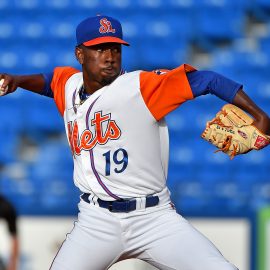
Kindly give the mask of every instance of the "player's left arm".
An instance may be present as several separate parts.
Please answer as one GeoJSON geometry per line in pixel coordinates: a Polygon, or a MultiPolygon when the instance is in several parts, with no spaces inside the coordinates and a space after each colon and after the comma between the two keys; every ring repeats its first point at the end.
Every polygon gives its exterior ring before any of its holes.
{"type": "Polygon", "coordinates": [[[270,135],[270,119],[268,115],[252,100],[250,98],[242,89],[240,89],[235,96],[232,103],[238,107],[249,113],[249,114],[253,116],[254,120],[253,125],[257,127],[259,130],[265,134],[270,135]]]}
{"type": "Polygon", "coordinates": [[[195,71],[187,74],[188,79],[191,86],[194,97],[206,94],[213,94],[227,102],[233,104],[238,107],[242,109],[251,115],[254,119],[253,125],[257,127],[260,131],[268,135],[270,134],[270,120],[268,115],[247,95],[243,89],[243,85],[240,84],[215,72],[209,71],[195,71]]]}
{"type": "Polygon", "coordinates": [[[244,91],[242,85],[218,73],[211,71],[198,71],[193,67],[184,64],[173,70],[149,72],[142,72],[140,75],[140,89],[145,102],[148,108],[157,121],[163,117],[186,101],[202,95],[212,94],[227,102],[235,105],[252,115],[255,120],[253,124],[262,132],[268,134],[270,133],[270,120],[266,113],[255,104],[247,95],[244,91]]]}

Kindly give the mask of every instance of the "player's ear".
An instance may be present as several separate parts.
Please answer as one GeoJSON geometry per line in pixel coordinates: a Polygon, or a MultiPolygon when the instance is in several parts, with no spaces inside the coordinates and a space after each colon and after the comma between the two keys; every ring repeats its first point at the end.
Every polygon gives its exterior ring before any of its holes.
{"type": "Polygon", "coordinates": [[[81,65],[83,64],[84,57],[82,47],[81,49],[78,45],[76,48],[75,46],[75,54],[76,58],[81,65]]]}

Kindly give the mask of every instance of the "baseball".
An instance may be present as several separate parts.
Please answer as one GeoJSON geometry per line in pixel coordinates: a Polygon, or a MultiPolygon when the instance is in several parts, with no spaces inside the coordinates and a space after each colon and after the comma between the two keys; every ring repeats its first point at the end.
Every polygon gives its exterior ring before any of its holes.
{"type": "Polygon", "coordinates": [[[4,79],[1,79],[0,82],[0,96],[2,96],[6,94],[8,90],[8,86],[7,85],[5,89],[3,89],[2,86],[4,82],[4,79]]]}

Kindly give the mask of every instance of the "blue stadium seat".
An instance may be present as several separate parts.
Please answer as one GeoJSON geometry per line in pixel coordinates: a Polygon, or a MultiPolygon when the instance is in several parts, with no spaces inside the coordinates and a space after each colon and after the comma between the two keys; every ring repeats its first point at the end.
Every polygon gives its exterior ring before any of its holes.
{"type": "Polygon", "coordinates": [[[197,8],[195,13],[194,18],[196,22],[194,34],[194,39],[196,43],[204,49],[208,51],[212,50],[221,42],[226,42],[231,41],[236,38],[239,38],[243,36],[245,21],[245,15],[244,11],[240,8],[234,8],[232,17],[232,10],[221,7],[214,6],[210,7],[206,7],[202,6],[201,8],[197,8]]]}
{"type": "MultiPolygon", "coordinates": [[[[201,8],[201,7],[208,8],[216,7],[218,8],[229,9],[233,12],[234,9],[237,8],[246,9],[250,7],[252,3],[252,0],[239,0],[236,2],[229,0],[192,0],[187,2],[192,2],[193,6],[195,6],[195,5],[201,8]]],[[[184,0],[179,0],[180,2],[184,0]]],[[[176,0],[171,0],[174,1],[178,1],[176,0]]]]}
{"type": "Polygon", "coordinates": [[[209,207],[207,203],[207,199],[203,197],[194,196],[186,195],[181,195],[180,193],[176,201],[173,202],[180,213],[192,213],[194,212],[199,213],[197,212],[206,214],[208,209],[207,208],[209,207]]]}
{"type": "MultiPolygon", "coordinates": [[[[270,54],[270,40],[269,36],[259,39],[259,42],[260,50],[269,56],[270,54]]],[[[270,33],[270,24],[268,24],[267,29],[268,34],[270,33]]]]}
{"type": "Polygon", "coordinates": [[[167,1],[166,2],[167,6],[173,8],[171,9],[184,8],[190,8],[191,10],[195,7],[193,6],[199,4],[197,3],[193,0],[169,0],[167,1]]]}
{"type": "Polygon", "coordinates": [[[67,192],[61,191],[61,186],[57,186],[51,187],[49,185],[48,189],[44,190],[40,195],[39,200],[40,206],[39,213],[45,215],[58,215],[56,216],[63,215],[76,215],[78,211],[77,204],[79,203],[80,197],[79,199],[80,193],[79,191],[75,186],[67,192]]]}
{"type": "Polygon", "coordinates": [[[175,133],[176,136],[177,134],[182,132],[185,127],[185,126],[187,122],[184,115],[175,111],[172,112],[166,116],[166,122],[169,128],[170,133],[170,135],[171,133],[173,138],[175,133]]]}
{"type": "Polygon", "coordinates": [[[73,177],[72,178],[73,170],[73,164],[71,152],[64,137],[64,141],[62,142],[58,140],[50,142],[49,140],[39,145],[39,149],[37,155],[36,161],[34,162],[32,167],[29,171],[29,177],[34,181],[42,181],[46,179],[46,182],[51,181],[72,181],[73,177]]]}
{"type": "Polygon", "coordinates": [[[199,173],[199,167],[197,163],[195,162],[189,162],[189,159],[186,159],[185,162],[179,162],[172,156],[171,155],[169,166],[168,179],[169,183],[173,186],[177,186],[183,182],[184,183],[192,181],[192,182],[197,181],[199,173]]]}
{"type": "Polygon", "coordinates": [[[4,175],[3,174],[0,178],[0,187],[1,193],[11,201],[14,205],[19,215],[20,214],[30,214],[39,209],[36,194],[35,194],[31,184],[28,180],[25,179],[15,180],[4,175]]]}
{"type": "Polygon", "coordinates": [[[140,34],[140,30],[139,26],[136,21],[131,20],[129,17],[127,17],[122,19],[122,24],[123,36],[125,40],[131,44],[131,46],[133,46],[136,48],[134,45],[134,44],[137,40],[140,34]]]}
{"type": "Polygon", "coordinates": [[[46,137],[49,133],[64,133],[64,127],[63,120],[58,111],[55,104],[54,99],[34,94],[32,93],[24,92],[22,96],[23,115],[24,119],[23,132],[39,142],[42,138],[46,137]]]}
{"type": "Polygon", "coordinates": [[[267,70],[269,66],[270,62],[269,54],[259,51],[250,52],[252,51],[243,52],[233,49],[230,50],[222,51],[217,50],[213,55],[213,69],[218,72],[230,78],[246,85],[250,85],[251,89],[255,87],[256,89],[259,84],[258,82],[263,82],[267,76],[267,70]]]}
{"type": "Polygon", "coordinates": [[[270,85],[269,81],[262,81],[258,86],[257,96],[258,100],[260,97],[260,101],[262,105],[265,109],[267,108],[269,104],[270,94],[270,85]]]}
{"type": "Polygon", "coordinates": [[[14,73],[14,69],[15,71],[17,67],[20,66],[20,62],[17,53],[8,49],[7,50],[1,53],[0,64],[0,68],[1,70],[6,72],[7,73],[14,73]]]}
{"type": "Polygon", "coordinates": [[[129,72],[140,69],[143,69],[144,66],[143,63],[140,58],[140,54],[139,56],[134,46],[134,44],[132,41],[128,40],[127,41],[132,45],[129,47],[124,47],[123,45],[122,52],[122,65],[123,69],[129,72]]]}
{"type": "Polygon", "coordinates": [[[0,140],[2,143],[1,142],[0,153],[0,164],[8,164],[13,162],[17,160],[17,158],[19,151],[19,137],[17,133],[11,131],[7,131],[5,128],[1,127],[0,130],[0,140]]]}
{"type": "Polygon", "coordinates": [[[0,105],[1,124],[0,128],[6,131],[11,133],[14,132],[20,132],[23,128],[22,110],[21,106],[22,104],[18,94],[14,93],[13,95],[9,95],[2,97],[1,96],[0,105]]]}
{"type": "MultiPolygon", "coordinates": [[[[100,2],[97,0],[90,0],[92,1],[86,0],[74,0],[73,3],[73,7],[76,7],[81,9],[82,10],[87,10],[88,13],[90,9],[91,12],[93,12],[93,16],[97,14],[94,12],[99,9],[102,10],[100,7],[100,2]]],[[[87,15],[90,16],[92,15],[87,15]]]]}
{"type": "Polygon", "coordinates": [[[167,6],[168,7],[164,1],[160,0],[136,0],[133,2],[135,2],[137,7],[141,7],[140,8],[145,10],[149,9],[153,10],[154,9],[158,9],[158,10],[167,6]]]}
{"type": "Polygon", "coordinates": [[[58,45],[52,45],[52,47],[47,49],[47,53],[50,59],[50,62],[47,69],[44,71],[48,71],[52,72],[55,67],[64,66],[71,66],[78,69],[79,70],[81,70],[81,66],[78,62],[75,55],[74,51],[75,45],[74,41],[66,41],[67,45],[63,48],[62,48],[58,45]]]}
{"type": "Polygon", "coordinates": [[[73,6],[73,2],[70,0],[52,0],[50,1],[45,1],[43,2],[43,6],[45,7],[51,11],[58,10],[68,10],[70,8],[71,10],[73,6]]]}
{"type": "Polygon", "coordinates": [[[49,17],[44,17],[43,21],[46,23],[47,31],[47,36],[48,34],[52,40],[56,39],[63,40],[67,39],[69,40],[74,39],[75,42],[75,33],[77,22],[77,16],[71,17],[73,16],[66,16],[61,20],[55,16],[51,16],[49,17]]]}
{"type": "MultiPolygon", "coordinates": [[[[42,41],[48,37],[48,32],[47,25],[43,23],[40,16],[31,16],[31,19],[23,17],[22,17],[17,25],[16,29],[17,35],[22,42],[22,39],[25,43],[27,41],[28,45],[30,42],[30,44],[37,39],[40,45],[41,43],[41,39],[42,41]]],[[[30,46],[33,47],[35,46],[30,46]]]]}
{"type": "Polygon", "coordinates": [[[148,27],[147,27],[149,19],[149,15],[148,14],[144,12],[138,13],[133,12],[128,16],[129,17],[123,18],[123,32],[124,36],[128,37],[130,36],[136,38],[138,42],[143,42],[146,38],[147,40],[147,31],[148,27]]]}
{"type": "Polygon", "coordinates": [[[3,18],[0,23],[0,36],[1,44],[5,44],[5,40],[8,44],[7,40],[13,39],[15,34],[16,29],[15,28],[13,24],[8,20],[5,20],[5,18],[3,18]]]}
{"type": "Polygon", "coordinates": [[[19,149],[19,145],[20,141],[19,134],[22,131],[23,123],[21,115],[20,101],[16,98],[16,94],[12,95],[14,96],[9,95],[1,98],[0,103],[1,124],[0,127],[0,140],[2,144],[0,148],[0,163],[5,164],[13,162],[17,160],[19,149]]]}
{"type": "MultiPolygon", "coordinates": [[[[104,0],[102,4],[103,4],[102,11],[101,16],[102,14],[102,13],[111,16],[113,16],[119,19],[122,19],[127,16],[124,16],[125,12],[126,14],[131,12],[135,9],[133,8],[138,8],[137,1],[127,0],[104,0]]],[[[97,3],[96,8],[100,7],[99,6],[97,3]]]]}
{"type": "MultiPolygon", "coordinates": [[[[195,149],[194,149],[190,146],[185,145],[177,146],[173,146],[172,144],[170,154],[170,164],[171,168],[177,167],[183,165],[192,163],[195,160],[196,156],[195,149]]],[[[181,138],[178,139],[181,140],[181,138]]]]}
{"type": "Polygon", "coordinates": [[[0,10],[3,10],[9,6],[9,1],[7,0],[0,0],[0,10]]]}
{"type": "Polygon", "coordinates": [[[47,34],[46,25],[43,25],[43,24],[36,21],[24,22],[21,26],[23,30],[20,33],[23,37],[29,39],[30,42],[31,40],[32,39],[39,39],[39,41],[44,39],[47,34]]]}
{"type": "Polygon", "coordinates": [[[184,41],[178,40],[173,41],[166,39],[152,39],[148,38],[150,39],[144,41],[143,48],[141,49],[141,53],[144,65],[152,68],[153,69],[172,69],[180,65],[185,62],[188,57],[188,49],[187,45],[184,41]]]}
{"type": "Polygon", "coordinates": [[[44,1],[36,0],[13,0],[14,2],[14,8],[20,10],[24,11],[29,10],[35,10],[35,11],[39,9],[42,5],[42,2],[44,1]]]}

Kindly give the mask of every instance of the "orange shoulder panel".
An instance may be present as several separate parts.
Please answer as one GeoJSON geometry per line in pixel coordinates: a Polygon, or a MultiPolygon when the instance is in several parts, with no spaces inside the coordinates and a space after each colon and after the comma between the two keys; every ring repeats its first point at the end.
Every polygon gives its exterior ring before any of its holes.
{"type": "Polygon", "coordinates": [[[80,71],[72,67],[55,67],[54,72],[51,84],[51,88],[54,94],[54,99],[58,109],[61,115],[63,116],[65,109],[65,85],[68,79],[74,74],[79,72],[80,71]]]}
{"type": "Polygon", "coordinates": [[[148,108],[157,121],[161,119],[170,112],[177,108],[181,104],[188,100],[193,99],[193,94],[191,89],[187,77],[185,73],[197,70],[190,65],[184,64],[179,67],[170,71],[161,71],[148,72],[144,71],[140,73],[140,87],[141,93],[146,104],[148,108]]]}

